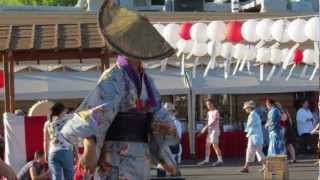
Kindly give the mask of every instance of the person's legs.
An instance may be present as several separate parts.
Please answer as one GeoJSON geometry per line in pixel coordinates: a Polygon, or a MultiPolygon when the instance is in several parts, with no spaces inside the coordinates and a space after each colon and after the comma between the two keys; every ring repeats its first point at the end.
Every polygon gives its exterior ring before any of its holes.
{"type": "Polygon", "coordinates": [[[64,177],[65,180],[73,180],[74,172],[73,162],[74,160],[73,154],[71,150],[61,150],[60,161],[63,169],[64,177]]]}
{"type": "Polygon", "coordinates": [[[294,146],[292,144],[288,144],[287,147],[288,151],[292,161],[294,162],[296,159],[294,146]]]}
{"type": "Polygon", "coordinates": [[[199,163],[199,165],[203,165],[209,163],[210,161],[210,155],[211,147],[211,143],[209,138],[208,137],[206,141],[205,152],[205,159],[203,161],[199,163]]]}
{"type": "Polygon", "coordinates": [[[217,156],[218,160],[218,161],[223,162],[222,154],[220,148],[219,149],[219,144],[212,144],[214,150],[217,156]]]}
{"type": "Polygon", "coordinates": [[[61,180],[62,174],[61,174],[62,172],[62,168],[57,158],[59,157],[59,154],[56,152],[51,152],[53,153],[49,153],[48,162],[49,167],[51,174],[52,180],[61,180]]]}

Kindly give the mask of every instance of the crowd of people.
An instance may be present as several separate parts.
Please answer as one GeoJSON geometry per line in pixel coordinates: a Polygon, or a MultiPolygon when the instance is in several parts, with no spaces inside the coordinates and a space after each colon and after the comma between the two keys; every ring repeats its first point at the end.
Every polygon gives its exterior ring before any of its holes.
{"type": "MultiPolygon", "coordinates": [[[[266,157],[277,155],[288,155],[291,163],[296,163],[296,148],[295,146],[298,138],[300,140],[298,144],[300,145],[299,149],[301,153],[315,153],[316,136],[317,137],[320,129],[319,114],[313,113],[310,109],[308,100],[302,101],[301,105],[296,114],[296,125],[297,129],[295,129],[295,124],[289,112],[278,102],[272,99],[267,98],[264,105],[268,111],[266,123],[262,121],[263,115],[255,102],[251,100],[244,102],[243,109],[248,115],[245,127],[246,137],[248,138],[245,164],[241,172],[245,173],[249,173],[249,167],[255,160],[255,156],[257,156],[257,160],[262,164],[261,172],[265,167],[266,157]],[[267,148],[266,152],[262,151],[267,141],[267,148]],[[295,137],[297,133],[299,138],[295,137]]],[[[223,165],[222,154],[219,146],[220,124],[219,122],[220,118],[219,113],[212,99],[208,99],[206,103],[208,111],[207,116],[207,123],[198,135],[200,135],[207,132],[206,147],[205,159],[198,165],[202,165],[210,163],[210,151],[212,146],[216,154],[218,160],[212,166],[219,166],[223,165]]],[[[320,141],[318,141],[318,148],[320,148],[320,141]]],[[[320,101],[318,107],[320,110],[320,101]]]]}

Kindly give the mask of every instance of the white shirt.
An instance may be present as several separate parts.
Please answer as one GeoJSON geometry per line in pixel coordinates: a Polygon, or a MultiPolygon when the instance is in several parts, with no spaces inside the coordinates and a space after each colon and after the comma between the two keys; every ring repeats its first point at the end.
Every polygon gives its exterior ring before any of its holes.
{"type": "Polygon", "coordinates": [[[314,123],[313,125],[314,118],[312,113],[309,109],[301,108],[300,108],[297,113],[297,118],[296,116],[297,122],[297,127],[299,136],[300,136],[305,133],[310,133],[314,128],[314,123]]]}

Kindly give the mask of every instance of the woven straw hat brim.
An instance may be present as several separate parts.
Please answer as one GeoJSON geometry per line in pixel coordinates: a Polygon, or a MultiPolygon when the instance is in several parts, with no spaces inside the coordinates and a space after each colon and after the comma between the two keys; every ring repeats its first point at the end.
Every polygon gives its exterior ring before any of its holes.
{"type": "Polygon", "coordinates": [[[173,55],[175,51],[164,39],[153,26],[148,20],[148,19],[134,12],[110,2],[109,0],[105,0],[100,9],[99,14],[99,24],[100,30],[108,45],[111,46],[111,50],[115,51],[115,52],[126,56],[130,58],[141,60],[162,59],[173,55]]]}
{"type": "Polygon", "coordinates": [[[28,116],[45,116],[49,114],[50,114],[51,110],[51,108],[54,104],[53,102],[46,100],[42,101],[39,101],[32,106],[29,110],[28,116]]]}

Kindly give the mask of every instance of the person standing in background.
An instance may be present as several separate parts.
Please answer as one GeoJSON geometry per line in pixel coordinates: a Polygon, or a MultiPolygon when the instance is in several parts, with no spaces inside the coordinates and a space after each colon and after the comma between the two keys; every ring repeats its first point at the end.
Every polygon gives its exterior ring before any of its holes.
{"type": "Polygon", "coordinates": [[[301,107],[298,111],[296,116],[297,124],[298,135],[301,137],[302,143],[302,150],[306,153],[313,153],[314,151],[314,145],[313,138],[311,133],[314,128],[314,117],[312,113],[309,108],[309,104],[308,100],[304,100],[301,107]]]}
{"type": "Polygon", "coordinates": [[[55,103],[51,109],[50,119],[45,123],[44,128],[44,144],[45,156],[48,161],[50,171],[52,176],[52,180],[60,180],[63,174],[65,180],[73,180],[74,173],[73,164],[74,158],[72,149],[72,145],[69,143],[61,136],[60,131],[69,119],[66,115],[66,110],[63,104],[59,103],[55,103]]]}
{"type": "Polygon", "coordinates": [[[268,118],[267,122],[265,126],[267,127],[269,134],[269,139],[268,156],[270,156],[284,154],[286,153],[283,135],[282,136],[280,123],[281,117],[281,113],[277,106],[276,107],[275,101],[271,99],[267,99],[266,102],[266,107],[267,107],[269,111],[268,114],[268,118]]]}
{"type": "Polygon", "coordinates": [[[288,151],[291,158],[291,163],[295,163],[296,162],[295,147],[294,149],[295,139],[295,134],[293,126],[293,122],[288,110],[283,108],[280,103],[277,103],[277,105],[280,109],[281,113],[281,123],[280,123],[284,131],[284,136],[286,147],[288,151]]]}
{"type": "Polygon", "coordinates": [[[208,132],[206,142],[206,147],[205,160],[204,160],[198,164],[201,165],[208,164],[210,161],[210,154],[211,146],[212,146],[217,156],[218,160],[214,163],[213,162],[213,166],[220,166],[224,163],[223,162],[221,151],[219,147],[220,125],[220,117],[219,112],[216,107],[213,100],[211,99],[207,99],[206,101],[206,105],[208,109],[207,118],[208,118],[207,123],[207,124],[201,131],[199,135],[205,133],[206,131],[208,132]]]}
{"type": "MultiPolygon", "coordinates": [[[[182,134],[182,127],[181,123],[176,117],[176,110],[174,105],[170,103],[165,103],[164,106],[165,109],[169,112],[172,117],[173,120],[174,118],[174,123],[176,127],[177,134],[181,142],[182,134]]],[[[170,149],[175,158],[177,164],[179,164],[181,160],[181,159],[180,155],[182,151],[182,147],[180,141],[178,144],[171,146],[170,145],[170,149]]]]}
{"type": "Polygon", "coordinates": [[[246,136],[248,139],[247,149],[246,154],[246,162],[243,168],[240,172],[247,173],[249,172],[249,167],[250,163],[254,162],[256,154],[259,161],[263,163],[263,167],[265,163],[265,157],[262,151],[263,147],[264,140],[263,139],[262,124],[261,119],[259,115],[255,110],[256,106],[255,102],[251,100],[244,103],[243,110],[244,108],[245,112],[249,114],[247,122],[246,130],[247,134],[246,136]]]}

